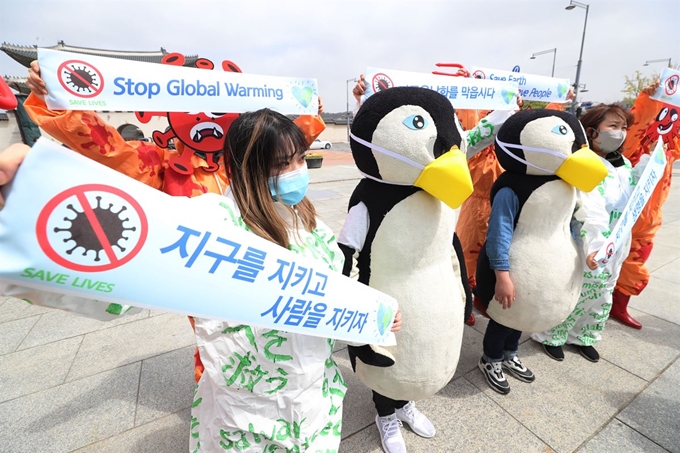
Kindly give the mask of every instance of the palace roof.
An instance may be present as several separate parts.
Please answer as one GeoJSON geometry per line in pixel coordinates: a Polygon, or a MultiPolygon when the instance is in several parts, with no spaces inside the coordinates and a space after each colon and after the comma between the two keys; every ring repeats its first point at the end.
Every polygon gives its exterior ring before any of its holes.
{"type": "MultiPolygon", "coordinates": [[[[96,49],[66,45],[63,41],[59,41],[57,45],[43,48],[65,51],[82,54],[137,61],[146,62],[161,63],[162,57],[168,53],[163,47],[158,51],[127,51],[96,49]]],[[[13,59],[24,66],[29,68],[30,62],[37,59],[37,45],[26,46],[3,43],[0,47],[0,49],[13,59]]],[[[189,66],[193,67],[199,55],[193,55],[191,56],[185,56],[185,62],[184,66],[189,66]]]]}

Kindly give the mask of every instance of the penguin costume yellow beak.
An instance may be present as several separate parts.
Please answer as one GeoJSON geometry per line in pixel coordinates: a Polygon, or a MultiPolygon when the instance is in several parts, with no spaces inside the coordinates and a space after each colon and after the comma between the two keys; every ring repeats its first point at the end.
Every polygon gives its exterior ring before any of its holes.
{"type": "Polygon", "coordinates": [[[421,188],[453,209],[457,208],[473,193],[473,185],[465,154],[461,152],[456,145],[447,152],[438,157],[432,162],[425,166],[413,186],[421,188]]]}
{"type": "Polygon", "coordinates": [[[607,176],[608,170],[597,154],[587,147],[584,147],[568,156],[556,171],[555,174],[569,184],[584,192],[590,192],[607,176]]]}

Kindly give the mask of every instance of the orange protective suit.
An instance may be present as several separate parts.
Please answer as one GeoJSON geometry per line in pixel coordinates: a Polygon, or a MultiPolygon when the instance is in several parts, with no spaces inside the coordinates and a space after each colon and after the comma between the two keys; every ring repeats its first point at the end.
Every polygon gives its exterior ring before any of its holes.
{"type": "Polygon", "coordinates": [[[640,93],[631,111],[634,116],[634,123],[629,129],[622,153],[635,165],[643,154],[648,154],[656,145],[657,141],[661,139],[668,158],[664,174],[647,204],[632,230],[632,243],[630,253],[624,263],[615,290],[627,296],[638,296],[649,282],[649,272],[645,264],[652,250],[654,237],[663,222],[661,209],[669,194],[674,161],[680,157],[680,121],[679,116],[680,108],[651,99],[647,93],[640,93]]]}
{"type": "MultiPolygon", "coordinates": [[[[491,208],[490,201],[490,195],[491,187],[503,170],[498,163],[492,146],[489,146],[478,153],[469,160],[468,164],[472,179],[474,190],[472,194],[461,206],[458,222],[456,226],[456,232],[462,245],[468,277],[471,289],[476,287],[476,274],[477,260],[480,249],[485,240],[491,208]]],[[[489,112],[473,110],[457,110],[457,114],[464,129],[469,130],[475,127],[489,112]]]]}

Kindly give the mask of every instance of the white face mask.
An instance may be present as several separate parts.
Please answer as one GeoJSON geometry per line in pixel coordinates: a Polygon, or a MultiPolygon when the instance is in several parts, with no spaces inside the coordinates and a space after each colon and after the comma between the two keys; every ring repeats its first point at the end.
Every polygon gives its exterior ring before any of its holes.
{"type": "Polygon", "coordinates": [[[597,139],[599,147],[602,151],[609,153],[616,151],[621,147],[625,140],[627,135],[625,131],[618,129],[620,130],[611,130],[597,131],[598,134],[597,139]]]}

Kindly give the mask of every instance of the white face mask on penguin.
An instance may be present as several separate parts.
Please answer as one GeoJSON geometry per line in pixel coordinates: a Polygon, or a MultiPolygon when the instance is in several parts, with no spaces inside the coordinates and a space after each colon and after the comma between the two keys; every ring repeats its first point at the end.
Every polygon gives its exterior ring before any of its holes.
{"type": "Polygon", "coordinates": [[[473,193],[472,182],[465,155],[456,145],[434,160],[433,149],[437,137],[432,118],[419,107],[408,105],[391,112],[382,120],[396,123],[394,116],[399,118],[401,125],[395,129],[385,130],[386,137],[373,135],[373,142],[399,142],[403,149],[397,152],[362,139],[354,134],[350,134],[352,139],[372,150],[381,170],[381,179],[362,173],[365,177],[387,184],[419,187],[455,210],[473,193]],[[415,160],[416,158],[427,163],[423,164],[415,160]],[[427,147],[421,146],[427,141],[427,147]]]}
{"type": "Polygon", "coordinates": [[[506,143],[496,137],[497,152],[500,150],[516,161],[526,165],[528,175],[555,175],[576,188],[585,192],[591,192],[606,176],[608,172],[601,160],[591,149],[584,147],[572,153],[571,149],[574,142],[574,133],[568,125],[555,117],[545,117],[533,121],[532,125],[536,130],[532,131],[527,128],[523,133],[522,143],[548,144],[553,149],[525,144],[506,143]],[[522,150],[525,158],[520,157],[514,153],[513,149],[522,150]]]}

